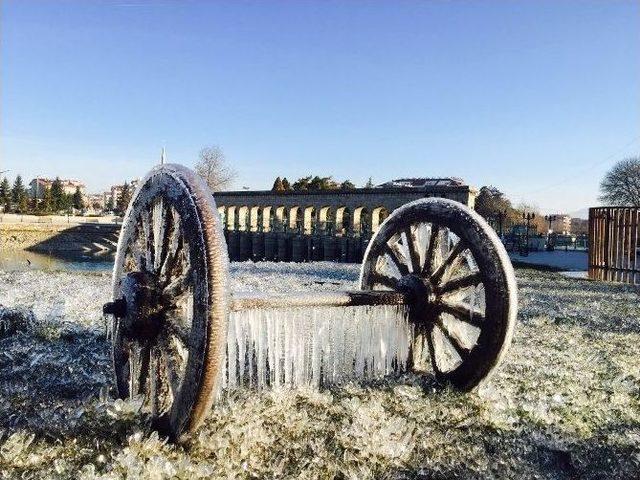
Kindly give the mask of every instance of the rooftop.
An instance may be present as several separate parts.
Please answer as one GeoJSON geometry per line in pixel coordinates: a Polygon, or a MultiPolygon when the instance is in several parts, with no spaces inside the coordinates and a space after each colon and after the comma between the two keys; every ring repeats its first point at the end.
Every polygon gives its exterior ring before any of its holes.
{"type": "Polygon", "coordinates": [[[425,177],[419,177],[415,178],[402,178],[389,181],[377,186],[381,188],[395,188],[399,187],[410,188],[421,188],[439,186],[466,186],[466,183],[462,179],[454,177],[431,178],[425,177]]]}

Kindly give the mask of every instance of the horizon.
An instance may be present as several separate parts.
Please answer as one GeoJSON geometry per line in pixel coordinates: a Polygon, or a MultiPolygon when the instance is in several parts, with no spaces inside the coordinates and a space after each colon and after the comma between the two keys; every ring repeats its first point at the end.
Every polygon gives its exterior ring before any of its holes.
{"type": "Polygon", "coordinates": [[[219,3],[156,1],[133,3],[110,1],[48,3],[2,1],[1,167],[10,179],[21,173],[25,184],[39,176],[78,179],[86,184],[88,193],[101,193],[111,185],[142,176],[159,161],[161,149],[166,146],[168,161],[193,166],[202,146],[219,144],[239,176],[231,189],[269,190],[276,176],[294,179],[311,174],[349,180],[361,187],[371,175],[375,184],[403,177],[460,177],[471,186],[495,185],[515,204],[526,202],[538,206],[543,213],[575,213],[598,204],[598,185],[605,172],[618,160],[639,154],[640,143],[640,5],[636,2],[533,2],[515,5],[508,3],[376,3],[322,3],[219,3]]]}

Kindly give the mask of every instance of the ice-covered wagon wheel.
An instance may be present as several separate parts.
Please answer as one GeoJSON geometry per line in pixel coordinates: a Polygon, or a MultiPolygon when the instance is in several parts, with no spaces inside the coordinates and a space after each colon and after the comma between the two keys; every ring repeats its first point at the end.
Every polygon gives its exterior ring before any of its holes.
{"type": "Polygon", "coordinates": [[[517,309],[517,291],[513,269],[502,244],[493,230],[477,213],[457,202],[439,198],[429,198],[407,204],[393,212],[381,226],[369,245],[362,265],[360,285],[363,290],[390,290],[407,294],[410,318],[415,330],[412,356],[413,370],[421,371],[430,366],[438,379],[447,381],[464,390],[472,389],[488,376],[499,363],[509,345],[517,309]]]}
{"type": "Polygon", "coordinates": [[[392,212],[370,241],[361,270],[360,289],[285,295],[251,293],[228,295],[228,265],[227,248],[212,193],[200,178],[184,167],[166,164],[153,169],[142,181],[127,211],[120,236],[113,278],[113,300],[103,307],[114,319],[112,353],[119,397],[142,396],[157,429],[179,443],[187,439],[202,422],[218,389],[238,386],[321,385],[350,378],[400,372],[410,368],[421,373],[430,365],[436,377],[466,391],[476,386],[496,368],[509,345],[517,309],[515,277],[507,255],[497,236],[481,217],[467,207],[449,200],[429,198],[412,202],[392,212]]]}
{"type": "Polygon", "coordinates": [[[203,181],[189,170],[178,165],[162,165],[152,170],[141,182],[124,217],[113,274],[113,302],[105,304],[104,311],[114,316],[112,355],[119,398],[141,395],[157,429],[178,441],[195,430],[209,409],[217,386],[220,367],[224,359],[224,341],[227,323],[227,292],[228,258],[220,221],[211,192],[203,181]]]}

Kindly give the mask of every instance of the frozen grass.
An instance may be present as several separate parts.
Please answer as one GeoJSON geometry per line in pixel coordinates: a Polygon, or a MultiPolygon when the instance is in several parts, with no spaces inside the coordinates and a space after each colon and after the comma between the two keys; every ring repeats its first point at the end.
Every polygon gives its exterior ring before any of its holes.
{"type": "MultiPolygon", "coordinates": [[[[352,385],[321,391],[239,392],[219,403],[188,450],[165,444],[148,428],[148,419],[138,412],[136,403],[108,400],[107,390],[113,385],[99,306],[109,297],[109,275],[72,273],[0,272],[0,304],[12,309],[0,311],[0,365],[0,477],[160,478],[235,477],[345,478],[640,478],[640,309],[637,287],[569,279],[556,274],[519,269],[520,313],[514,343],[500,371],[478,393],[463,395],[425,379],[409,375],[369,385],[352,385]]],[[[264,264],[235,264],[232,269],[233,289],[285,291],[353,287],[357,276],[357,266],[326,264],[264,264]]]]}

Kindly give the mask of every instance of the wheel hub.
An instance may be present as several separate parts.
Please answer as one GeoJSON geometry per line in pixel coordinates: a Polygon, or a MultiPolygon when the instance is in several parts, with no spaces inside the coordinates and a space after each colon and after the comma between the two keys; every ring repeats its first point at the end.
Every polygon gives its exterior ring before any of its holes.
{"type": "Polygon", "coordinates": [[[155,276],[147,272],[129,272],[123,280],[121,289],[122,297],[103,306],[103,313],[111,314],[120,319],[123,335],[128,338],[138,340],[146,340],[151,339],[158,335],[163,324],[167,307],[162,294],[162,290],[155,276]]]}
{"type": "Polygon", "coordinates": [[[410,317],[413,322],[419,324],[433,323],[436,318],[435,312],[436,308],[437,297],[431,284],[428,279],[415,274],[409,274],[402,277],[398,282],[398,289],[409,296],[410,317]]]}

